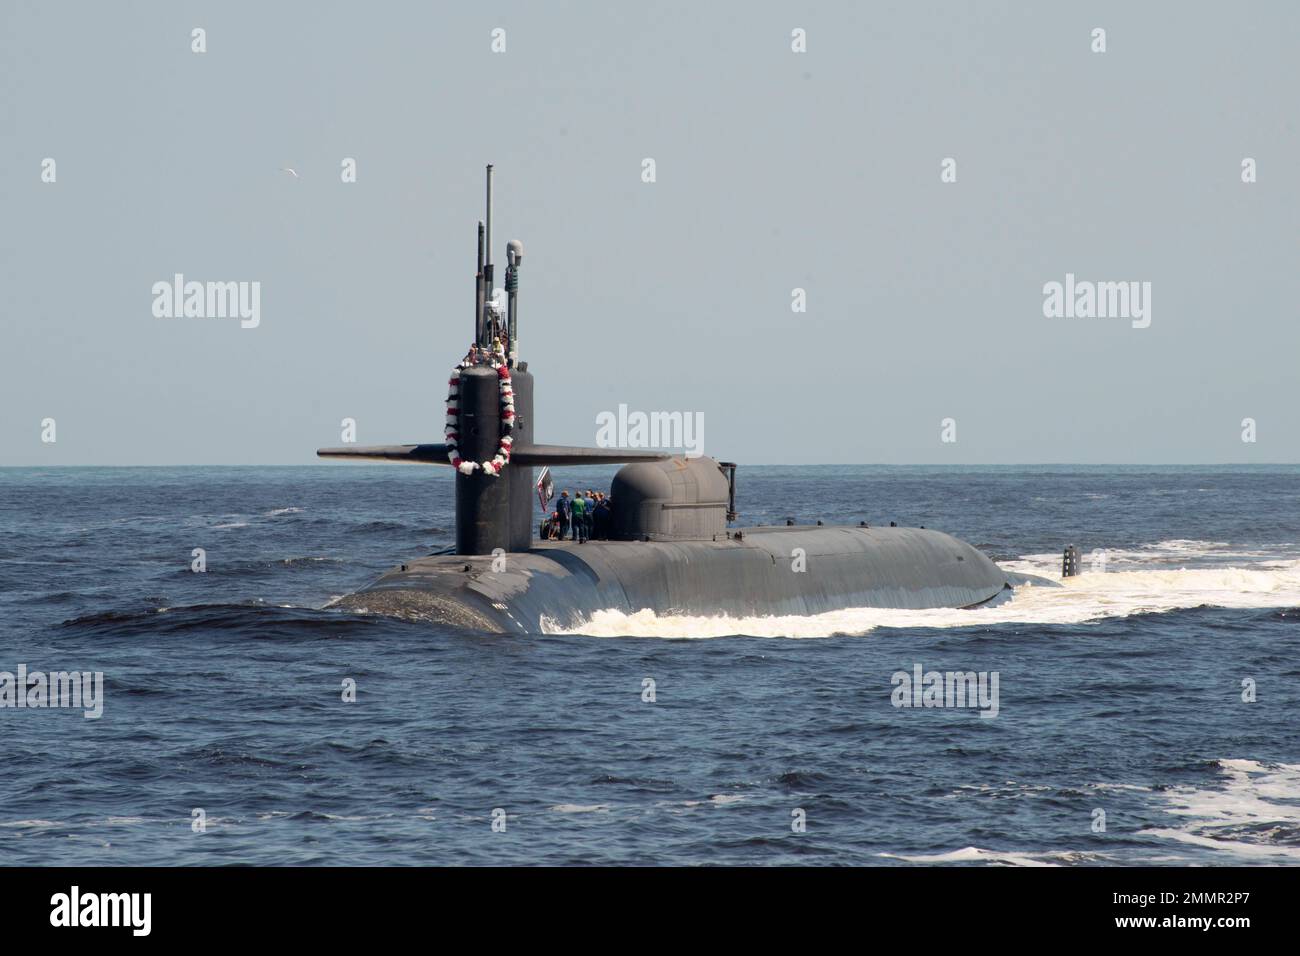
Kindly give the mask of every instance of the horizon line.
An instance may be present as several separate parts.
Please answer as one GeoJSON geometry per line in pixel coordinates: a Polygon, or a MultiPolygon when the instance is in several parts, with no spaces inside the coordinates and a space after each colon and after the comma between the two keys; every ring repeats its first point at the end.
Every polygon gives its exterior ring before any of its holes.
{"type": "MultiPolygon", "coordinates": [[[[1112,467],[1256,467],[1300,466],[1300,461],[1243,462],[1239,461],[1178,461],[1170,462],[1130,461],[1078,462],[1058,461],[1024,462],[812,462],[794,463],[772,462],[739,463],[737,467],[785,467],[806,468],[829,467],[1112,467]]],[[[279,463],[195,463],[101,464],[66,463],[0,465],[0,470],[43,468],[313,468],[362,467],[390,467],[394,465],[425,465],[435,470],[450,470],[450,466],[423,462],[339,461],[311,461],[279,463]]],[[[570,468],[617,467],[610,465],[559,465],[554,468],[570,468]]]]}

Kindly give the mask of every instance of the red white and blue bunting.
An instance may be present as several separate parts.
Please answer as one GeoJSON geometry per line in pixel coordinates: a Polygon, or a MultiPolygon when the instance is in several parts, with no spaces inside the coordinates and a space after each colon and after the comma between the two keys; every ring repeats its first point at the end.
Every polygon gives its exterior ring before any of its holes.
{"type": "Polygon", "coordinates": [[[449,390],[446,407],[445,442],[447,446],[449,463],[462,474],[469,475],[480,469],[494,477],[499,476],[505,465],[509,463],[513,441],[512,435],[515,417],[514,396],[509,367],[499,356],[494,356],[491,361],[483,363],[497,371],[500,408],[500,437],[496,453],[490,461],[478,462],[462,459],[459,454],[459,376],[462,369],[478,364],[467,359],[456,366],[449,381],[449,390]]]}

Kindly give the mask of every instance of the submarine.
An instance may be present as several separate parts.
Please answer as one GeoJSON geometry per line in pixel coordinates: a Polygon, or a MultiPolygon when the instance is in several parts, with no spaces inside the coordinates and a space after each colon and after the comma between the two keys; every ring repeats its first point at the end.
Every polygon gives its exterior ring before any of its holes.
{"type": "Polygon", "coordinates": [[[495,290],[492,256],[493,166],[486,169],[486,217],[478,223],[474,338],[449,377],[442,443],[319,448],[320,458],[411,462],[451,467],[455,474],[455,545],[443,551],[407,561],[330,606],[497,633],[536,633],[579,626],[601,610],[696,616],[810,615],[851,608],[969,608],[1000,602],[1027,577],[1003,570],[978,548],[940,531],[927,528],[803,525],[736,527],[736,465],[701,455],[692,458],[663,451],[547,445],[534,441],[534,377],[519,356],[518,309],[523,243],[508,241],[503,290],[495,290]],[[546,509],[549,487],[534,482],[534,468],[622,464],[610,483],[609,540],[543,540],[534,534],[534,495],[546,509]]]}

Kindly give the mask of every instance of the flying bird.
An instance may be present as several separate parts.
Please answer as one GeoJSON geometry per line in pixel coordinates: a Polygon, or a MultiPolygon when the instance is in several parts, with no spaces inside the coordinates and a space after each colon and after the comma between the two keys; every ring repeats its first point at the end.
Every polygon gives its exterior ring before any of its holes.
{"type": "Polygon", "coordinates": [[[300,178],[299,174],[293,168],[287,167],[281,167],[280,171],[286,172],[293,176],[296,180],[300,178]]]}

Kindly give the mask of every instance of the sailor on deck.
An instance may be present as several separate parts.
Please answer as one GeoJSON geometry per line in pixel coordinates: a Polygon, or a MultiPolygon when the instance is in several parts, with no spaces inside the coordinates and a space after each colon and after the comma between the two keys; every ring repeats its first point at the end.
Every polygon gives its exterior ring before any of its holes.
{"type": "Polygon", "coordinates": [[[568,534],[570,526],[572,509],[568,491],[564,490],[557,501],[557,509],[559,525],[559,539],[564,540],[568,534]]]}
{"type": "Polygon", "coordinates": [[[588,537],[587,522],[587,502],[580,490],[573,499],[572,508],[573,539],[585,544],[588,537]]]}

